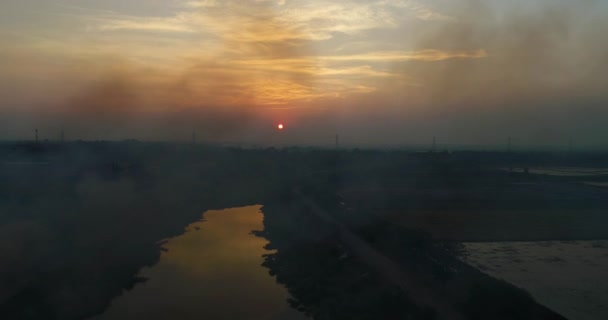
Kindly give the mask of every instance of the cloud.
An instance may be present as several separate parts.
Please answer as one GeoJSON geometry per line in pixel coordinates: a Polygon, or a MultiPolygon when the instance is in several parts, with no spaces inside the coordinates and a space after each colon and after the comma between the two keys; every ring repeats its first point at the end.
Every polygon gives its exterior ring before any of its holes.
{"type": "MultiPolygon", "coordinates": [[[[417,2],[411,1],[348,1],[338,2],[316,1],[276,1],[272,0],[234,1],[203,0],[182,2],[181,7],[186,10],[175,12],[172,16],[162,17],[148,17],[116,15],[93,17],[99,30],[163,31],[176,32],[211,32],[220,37],[239,37],[246,41],[252,35],[227,33],[226,26],[237,23],[257,22],[262,15],[266,15],[272,10],[273,19],[279,21],[287,28],[301,30],[300,34],[310,40],[326,40],[332,38],[335,33],[354,34],[367,30],[397,28],[405,15],[422,20],[447,20],[451,18],[417,2]]],[[[285,33],[278,32],[278,34],[259,34],[269,40],[274,41],[290,40],[285,33]]]]}
{"type": "MultiPolygon", "coordinates": [[[[180,108],[191,107],[201,102],[216,106],[257,106],[311,103],[319,99],[344,98],[350,94],[376,92],[376,84],[369,79],[400,77],[400,81],[415,84],[415,79],[388,70],[387,65],[394,62],[415,61],[440,61],[450,59],[484,58],[487,53],[481,49],[467,50],[370,51],[353,54],[346,51],[330,55],[315,54],[316,43],[332,41],[336,33],[355,34],[372,29],[395,28],[399,23],[397,13],[391,12],[396,8],[405,8],[413,14],[427,8],[407,1],[397,1],[330,3],[322,1],[205,1],[185,1],[176,7],[178,11],[161,16],[134,16],[107,10],[78,10],[89,26],[84,42],[47,39],[30,48],[55,56],[63,55],[80,60],[65,76],[71,78],[73,69],[88,70],[91,78],[83,83],[83,93],[69,101],[68,105],[88,105],[88,109],[113,113],[122,109],[157,110],[160,105],[173,105],[180,108]],[[127,88],[131,98],[124,100],[125,96],[121,94],[109,100],[105,93],[109,88],[127,88]],[[103,68],[120,72],[103,72],[103,68]]],[[[369,48],[374,48],[374,42],[359,33],[357,41],[367,43],[369,48]]]]}
{"type": "Polygon", "coordinates": [[[432,9],[417,2],[411,1],[402,1],[395,1],[395,5],[398,7],[406,8],[410,10],[416,18],[425,21],[455,21],[455,18],[439,12],[432,9]]]}
{"type": "Polygon", "coordinates": [[[565,123],[583,110],[595,115],[589,122],[604,118],[601,106],[607,100],[603,87],[606,82],[607,48],[603,39],[606,5],[596,1],[573,4],[564,0],[529,2],[486,2],[474,0],[438,1],[381,0],[377,1],[351,0],[341,2],[320,0],[260,1],[186,1],[162,2],[162,10],[139,12],[139,0],[123,11],[101,6],[94,10],[69,9],[71,14],[62,16],[54,30],[4,29],[0,34],[0,69],[7,71],[0,75],[0,109],[71,113],[87,119],[102,118],[127,127],[147,115],[155,115],[160,119],[173,117],[175,125],[194,114],[224,121],[232,117],[243,123],[255,113],[268,114],[267,110],[309,110],[331,119],[327,114],[341,112],[361,121],[384,115],[388,122],[406,119],[415,126],[430,117],[442,118],[453,127],[472,128],[470,119],[483,118],[500,129],[503,125],[498,119],[539,119],[540,110],[562,115],[552,123],[565,123]]]}
{"type": "Polygon", "coordinates": [[[336,61],[425,61],[427,62],[440,61],[452,59],[477,59],[489,56],[485,50],[481,49],[465,51],[445,51],[433,49],[423,49],[425,50],[413,51],[403,51],[381,52],[371,52],[363,54],[353,55],[345,55],[320,57],[321,60],[336,61]]]}
{"type": "Polygon", "coordinates": [[[218,1],[214,0],[201,0],[197,1],[188,1],[183,4],[184,7],[191,8],[205,8],[214,7],[218,5],[218,1]]]}
{"type": "Polygon", "coordinates": [[[527,101],[526,105],[548,104],[563,99],[564,94],[571,96],[573,92],[582,90],[581,96],[587,96],[602,80],[600,74],[592,75],[590,71],[601,66],[606,60],[601,58],[603,52],[608,52],[608,45],[592,40],[596,35],[594,30],[600,30],[608,26],[594,12],[601,12],[601,6],[593,2],[567,7],[547,2],[532,8],[518,6],[502,8],[500,12],[492,5],[474,1],[465,1],[466,5],[459,7],[459,21],[438,24],[416,38],[416,46],[423,48],[483,47],[489,54],[479,50],[479,55],[487,59],[476,60],[440,61],[436,64],[418,65],[401,65],[401,71],[419,79],[432,93],[433,105],[485,105],[504,104],[510,101],[527,101]]]}
{"type": "Polygon", "coordinates": [[[169,32],[190,33],[196,32],[195,28],[188,16],[174,16],[176,17],[164,18],[132,17],[121,17],[95,18],[98,22],[98,29],[102,31],[122,31],[126,30],[143,31],[169,32]]]}

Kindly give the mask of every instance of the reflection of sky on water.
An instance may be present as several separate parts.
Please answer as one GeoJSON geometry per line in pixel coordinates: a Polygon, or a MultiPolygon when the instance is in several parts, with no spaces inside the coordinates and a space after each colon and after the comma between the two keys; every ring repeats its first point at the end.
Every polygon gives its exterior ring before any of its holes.
{"type": "Polygon", "coordinates": [[[566,242],[510,242],[488,243],[465,243],[469,255],[468,259],[469,263],[492,276],[502,279],[530,292],[536,300],[570,319],[592,320],[608,319],[608,280],[606,270],[608,270],[608,241],[570,241],[566,242]]]}
{"type": "Polygon", "coordinates": [[[282,287],[268,274],[268,270],[261,266],[263,260],[262,255],[270,252],[262,248],[267,244],[267,240],[250,234],[251,230],[263,230],[263,215],[260,211],[261,206],[247,207],[205,212],[203,222],[196,222],[187,227],[187,232],[168,241],[163,247],[168,250],[162,253],[160,262],[152,267],[143,269],[139,275],[150,279],[146,283],[138,285],[131,291],[116,299],[100,319],[293,319],[304,318],[287,306],[288,292],[282,287]]]}

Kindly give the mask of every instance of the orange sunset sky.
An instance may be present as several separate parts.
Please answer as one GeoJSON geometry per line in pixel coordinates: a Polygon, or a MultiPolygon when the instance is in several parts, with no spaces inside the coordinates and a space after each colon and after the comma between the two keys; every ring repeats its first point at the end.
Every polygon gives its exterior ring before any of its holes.
{"type": "Polygon", "coordinates": [[[174,140],[187,139],[195,129],[201,140],[262,143],[277,140],[277,123],[285,123],[284,143],[328,144],[337,132],[348,145],[427,143],[434,134],[447,144],[500,144],[510,135],[521,144],[559,144],[571,138],[585,146],[607,146],[608,124],[608,47],[604,34],[608,28],[608,1],[522,0],[417,0],[348,1],[294,0],[198,0],[106,0],[7,0],[0,2],[0,139],[28,139],[36,127],[47,139],[55,139],[62,127],[73,139],[117,139],[174,140]]]}

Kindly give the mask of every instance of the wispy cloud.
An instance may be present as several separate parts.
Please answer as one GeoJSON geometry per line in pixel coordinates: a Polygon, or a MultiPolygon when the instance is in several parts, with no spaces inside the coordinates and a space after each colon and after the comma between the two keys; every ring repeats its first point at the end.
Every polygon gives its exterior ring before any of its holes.
{"type": "Polygon", "coordinates": [[[417,2],[405,0],[362,1],[352,0],[341,2],[321,0],[310,1],[252,0],[247,1],[191,0],[174,2],[163,15],[132,15],[116,11],[65,6],[70,15],[87,22],[86,38],[93,41],[81,44],[76,40],[49,41],[37,44],[36,48],[60,54],[78,56],[81,60],[88,56],[89,61],[97,61],[100,55],[123,56],[131,63],[136,62],[130,69],[143,87],[179,87],[184,93],[178,96],[165,89],[146,90],[159,101],[172,101],[185,105],[202,100],[218,105],[267,105],[280,106],[292,103],[346,97],[350,94],[365,94],[377,91],[375,79],[397,79],[402,82],[415,83],[415,80],[390,70],[389,64],[412,61],[429,62],[453,59],[476,59],[488,56],[484,50],[445,51],[432,49],[413,51],[409,50],[375,51],[381,43],[366,34],[374,30],[397,29],[408,19],[428,20],[440,20],[448,18],[417,2]],[[350,50],[329,50],[335,54],[315,54],[315,47],[322,44],[350,50]],[[335,39],[345,36],[356,47],[335,39]]]}
{"type": "Polygon", "coordinates": [[[98,29],[102,31],[125,31],[123,30],[140,31],[169,32],[188,33],[193,33],[197,31],[194,25],[189,17],[180,15],[168,18],[150,17],[98,17],[94,19],[98,24],[98,29]]]}
{"type": "Polygon", "coordinates": [[[433,9],[416,1],[406,0],[387,0],[382,2],[383,3],[402,8],[409,10],[410,12],[415,18],[426,21],[442,21],[455,20],[454,18],[433,9]]]}
{"type": "Polygon", "coordinates": [[[204,8],[213,7],[217,5],[219,1],[213,0],[201,0],[197,1],[186,1],[183,5],[184,7],[191,8],[204,8]]]}
{"type": "MultiPolygon", "coordinates": [[[[354,34],[367,30],[394,28],[398,27],[404,18],[411,17],[422,20],[446,20],[451,18],[417,2],[401,0],[391,0],[362,2],[353,0],[340,2],[329,1],[282,1],[270,0],[236,1],[200,0],[198,1],[185,1],[180,6],[183,10],[175,12],[174,16],[162,17],[116,16],[112,17],[105,16],[97,19],[99,30],[116,30],[190,32],[213,32],[220,37],[225,30],[225,26],[235,22],[244,23],[258,23],[259,19],[267,16],[269,11],[272,10],[273,19],[292,29],[302,30],[308,40],[326,40],[332,38],[335,33],[354,34]]],[[[269,40],[282,41],[285,33],[272,36],[266,35],[269,40]]],[[[246,34],[242,37],[247,38],[246,34]]]]}
{"type": "Polygon", "coordinates": [[[425,61],[429,62],[453,59],[473,59],[484,58],[488,56],[487,51],[480,49],[469,51],[444,51],[432,49],[425,49],[427,50],[411,51],[399,51],[377,52],[372,52],[354,55],[342,55],[318,57],[322,60],[333,61],[425,61]]]}

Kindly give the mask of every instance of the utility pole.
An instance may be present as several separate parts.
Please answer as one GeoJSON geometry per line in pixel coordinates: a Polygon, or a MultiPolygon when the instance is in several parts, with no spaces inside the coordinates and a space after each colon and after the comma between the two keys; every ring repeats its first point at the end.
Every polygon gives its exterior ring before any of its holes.
{"type": "Polygon", "coordinates": [[[335,148],[336,150],[339,149],[339,136],[340,135],[336,134],[335,139],[335,148]]]}
{"type": "Polygon", "coordinates": [[[511,154],[512,143],[512,139],[510,135],[507,140],[507,152],[508,156],[506,158],[508,159],[509,167],[509,171],[513,171],[513,160],[511,154]]]}

